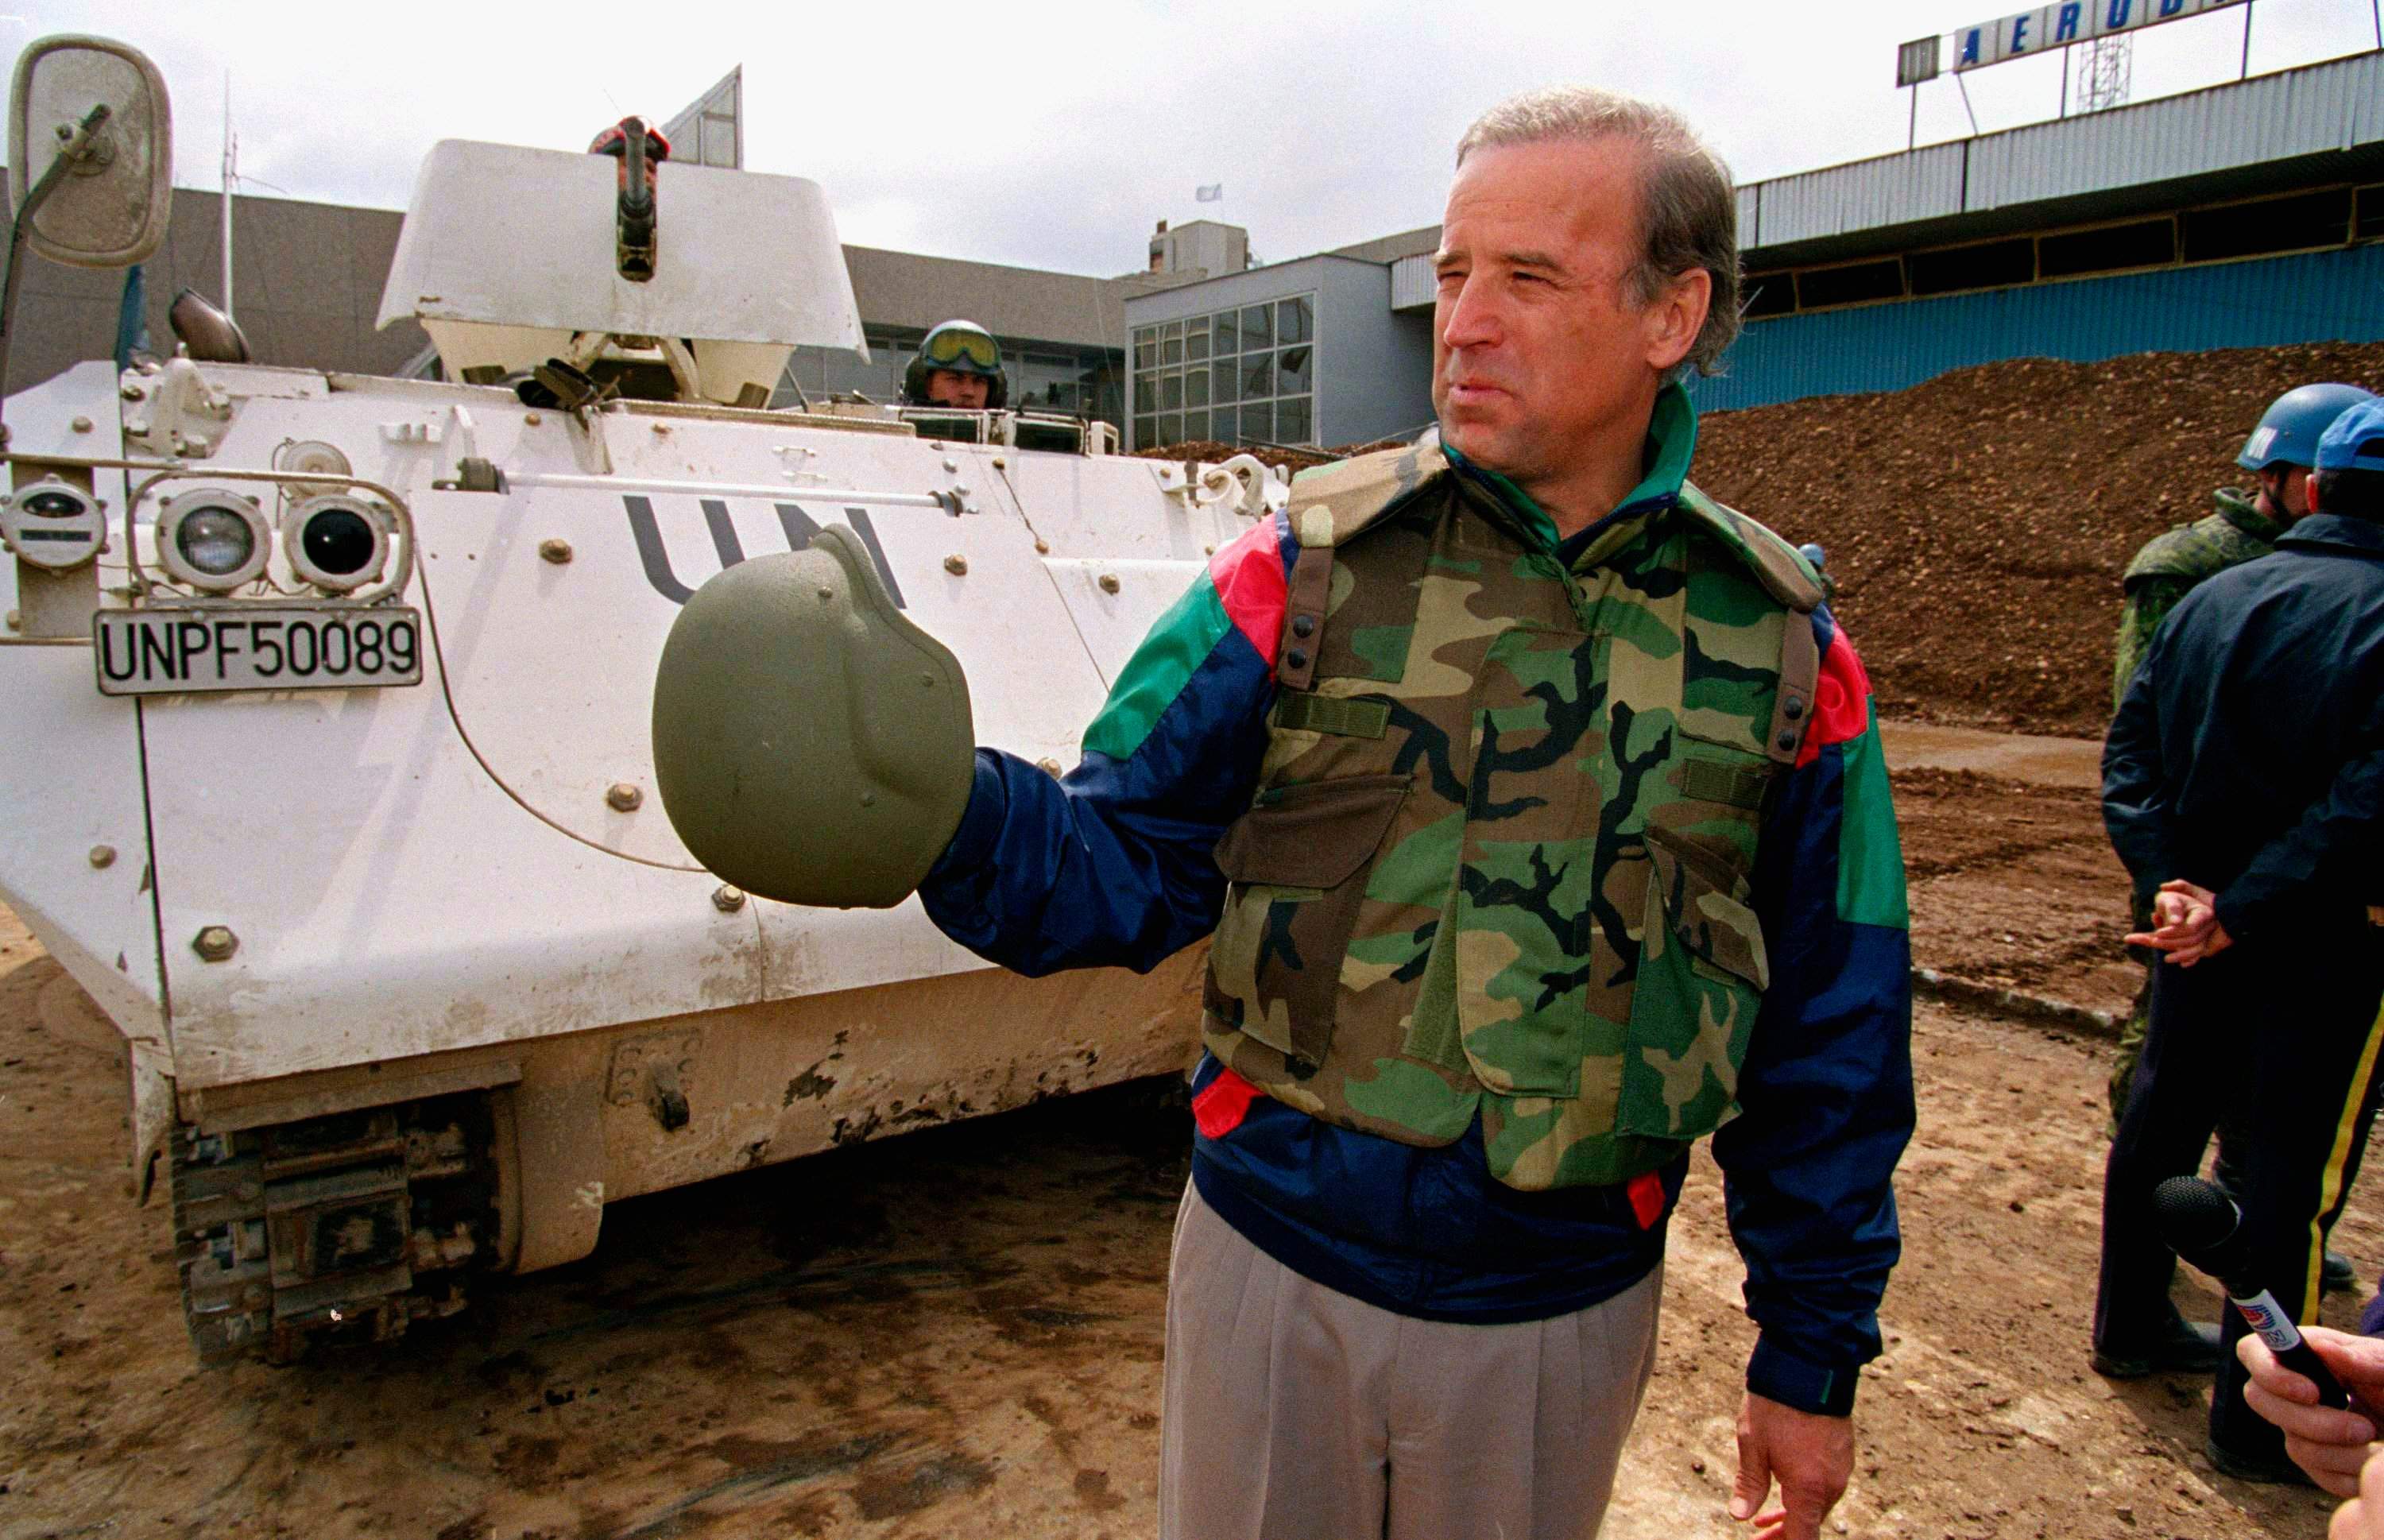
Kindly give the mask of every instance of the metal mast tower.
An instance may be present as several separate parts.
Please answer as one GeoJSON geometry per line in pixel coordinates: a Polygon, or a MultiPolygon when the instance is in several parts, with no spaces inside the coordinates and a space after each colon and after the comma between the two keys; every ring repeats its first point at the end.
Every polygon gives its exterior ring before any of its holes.
{"type": "Polygon", "coordinates": [[[2117,33],[2096,39],[2084,45],[2085,56],[2080,100],[2081,112],[2092,112],[2125,105],[2129,97],[2131,80],[2132,33],[2117,33]]]}

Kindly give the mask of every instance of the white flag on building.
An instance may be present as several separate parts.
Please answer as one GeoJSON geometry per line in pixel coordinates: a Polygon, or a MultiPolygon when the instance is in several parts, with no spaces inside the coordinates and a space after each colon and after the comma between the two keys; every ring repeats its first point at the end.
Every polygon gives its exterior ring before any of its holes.
{"type": "Polygon", "coordinates": [[[1198,186],[1196,190],[1196,201],[1203,203],[1223,201],[1223,188],[1222,183],[1198,186]]]}

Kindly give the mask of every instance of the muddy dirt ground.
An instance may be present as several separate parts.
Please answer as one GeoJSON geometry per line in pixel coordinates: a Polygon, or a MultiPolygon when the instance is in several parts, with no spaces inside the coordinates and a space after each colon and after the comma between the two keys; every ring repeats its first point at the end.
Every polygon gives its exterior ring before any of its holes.
{"type": "MultiPolygon", "coordinates": [[[[446,1540],[600,1540],[633,1536],[1134,1536],[1152,1533],[1165,1253],[1186,1158],[1185,1123],[1131,1087],[841,1151],[609,1208],[598,1254],[557,1272],[484,1284],[470,1312],[387,1352],[354,1351],[293,1370],[196,1371],[182,1335],[164,1205],[134,1210],[123,1192],[120,1074],[87,1000],[0,910],[0,1351],[17,1384],[0,1409],[0,1536],[416,1535],[446,1540]]],[[[2220,1479],[2201,1460],[2200,1388],[2181,1379],[2106,1385],[2084,1364],[2102,1151],[2106,1042],[1924,1000],[1915,1026],[1921,1128],[1900,1177],[1907,1250],[1883,1310],[1890,1351],[1867,1371],[1857,1416],[1862,1459],[1833,1533],[1912,1537],[2318,1536],[2326,1500],[2220,1479]]],[[[2080,750],[1924,735],[1893,739],[1921,962],[1952,973],[2107,1009],[2124,1004],[2133,978],[2112,958],[2121,887],[2077,773],[2080,750]]],[[[1660,1367],[1628,1453],[1608,1534],[1629,1540],[1723,1536],[1739,1376],[1750,1341],[1715,1172],[1702,1157],[1671,1236],[1660,1367]]],[[[2384,1261],[2384,1211],[2367,1184],[2337,1239],[2366,1266],[2384,1261]]],[[[2216,1296],[2188,1280],[2179,1300],[2210,1319],[2216,1296]]]]}

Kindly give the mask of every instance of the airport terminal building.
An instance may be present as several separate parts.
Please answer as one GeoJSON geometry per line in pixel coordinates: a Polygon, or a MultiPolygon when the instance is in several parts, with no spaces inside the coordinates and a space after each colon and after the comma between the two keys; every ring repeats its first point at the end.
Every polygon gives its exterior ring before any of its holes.
{"type": "MultiPolygon", "coordinates": [[[[1820,394],[1899,389],[1962,366],[2037,354],[2083,362],[2134,353],[2384,339],[2384,51],[2372,51],[2198,91],[1745,185],[1736,193],[1749,322],[1719,377],[1695,384],[1701,407],[1720,411],[1820,394]]],[[[1250,267],[1239,228],[1198,220],[1150,236],[1148,268],[1106,279],[851,246],[845,248],[872,357],[799,349],[776,399],[857,391],[888,401],[925,330],[953,315],[977,319],[1003,341],[1017,403],[1111,420],[1132,449],[1205,441],[1251,446],[1352,444],[1412,432],[1428,424],[1434,225],[1292,260],[1250,267]]],[[[402,216],[387,211],[238,196],[237,313],[263,363],[385,374],[429,366],[426,338],[410,322],[376,333],[371,325],[402,216]]],[[[101,350],[117,329],[118,279],[38,263],[28,265],[11,382],[20,388],[101,350]]],[[[163,309],[180,287],[220,288],[217,194],[179,190],[169,239],[145,273],[152,335],[169,347],[163,309]]]]}

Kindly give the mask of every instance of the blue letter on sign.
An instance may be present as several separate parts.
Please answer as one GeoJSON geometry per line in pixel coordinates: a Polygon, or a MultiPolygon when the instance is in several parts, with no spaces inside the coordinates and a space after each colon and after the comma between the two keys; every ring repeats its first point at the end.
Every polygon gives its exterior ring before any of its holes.
{"type": "Polygon", "coordinates": [[[2022,53],[2028,50],[2027,31],[2030,23],[2034,18],[2030,15],[2022,15],[2011,19],[2008,44],[2005,51],[2007,56],[2022,53]]]}
{"type": "Polygon", "coordinates": [[[2066,43],[2076,41],[2079,36],[2081,12],[2083,8],[2082,0],[2074,0],[2059,6],[2054,41],[2066,43]]]}
{"type": "MultiPolygon", "coordinates": [[[[1956,69],[1980,64],[1980,51],[1982,29],[1975,27],[1965,30],[1961,34],[1961,48],[1956,65],[1956,69]]],[[[2123,0],[2114,0],[2115,5],[2123,0]]]]}
{"type": "Polygon", "coordinates": [[[2158,19],[2167,19],[2182,14],[2184,10],[2184,0],[2160,0],[2158,10],[2158,19]]]}
{"type": "Polygon", "coordinates": [[[2116,31],[2128,28],[2131,23],[2133,0],[2108,0],[2105,19],[2105,31],[2116,31]]]}

